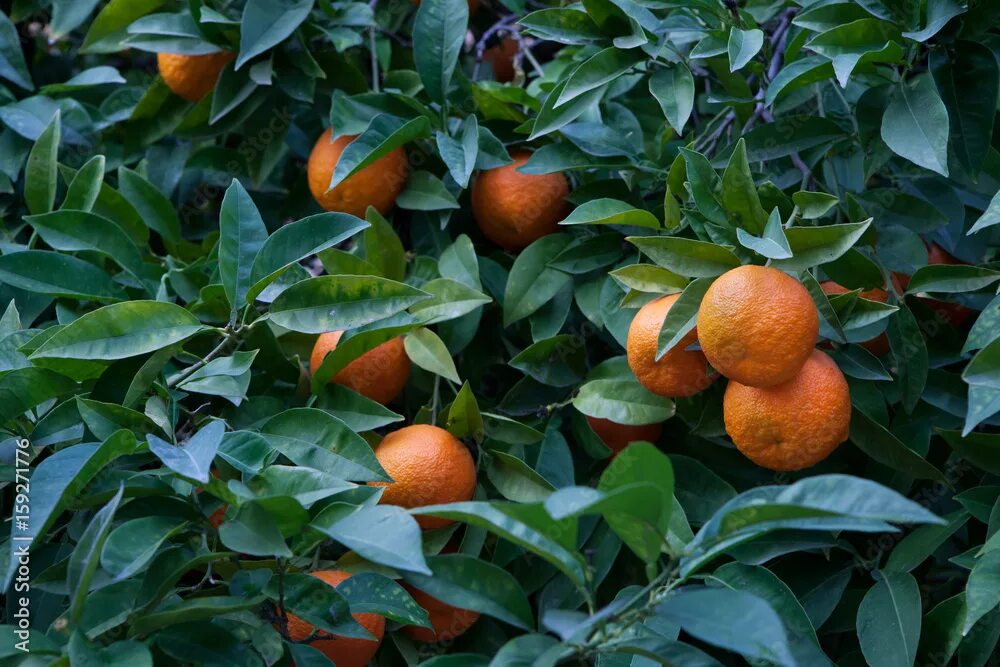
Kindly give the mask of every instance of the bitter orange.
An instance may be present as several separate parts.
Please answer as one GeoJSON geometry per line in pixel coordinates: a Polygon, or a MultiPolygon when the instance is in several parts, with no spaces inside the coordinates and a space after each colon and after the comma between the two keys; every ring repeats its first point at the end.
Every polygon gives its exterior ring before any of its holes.
{"type": "Polygon", "coordinates": [[[235,54],[226,50],[202,55],[193,55],[157,53],[157,65],[164,82],[173,93],[189,101],[196,102],[209,93],[214,87],[225,65],[235,58],[235,54]]]}
{"type": "MultiPolygon", "coordinates": [[[[411,369],[411,362],[405,351],[403,338],[396,337],[372,349],[350,362],[334,376],[331,380],[382,404],[387,404],[396,398],[406,385],[411,369]]],[[[342,330],[321,334],[317,339],[310,358],[310,370],[314,375],[319,368],[327,354],[335,349],[343,334],[342,330]]]]}
{"type": "Polygon", "coordinates": [[[627,358],[629,365],[639,382],[651,392],[668,397],[682,397],[691,396],[707,388],[712,382],[705,356],[701,351],[686,349],[698,339],[697,329],[692,330],[657,362],[658,339],[663,322],[673,304],[677,301],[680,295],[674,294],[657,298],[640,308],[631,322],[627,337],[627,358]]]}
{"type": "Polygon", "coordinates": [[[417,603],[427,612],[432,628],[428,628],[416,626],[405,626],[404,631],[412,640],[429,643],[449,641],[459,636],[468,630],[478,619],[480,614],[474,611],[455,607],[447,604],[428,594],[409,585],[403,585],[417,603]]]}
{"type": "Polygon", "coordinates": [[[307,171],[309,188],[318,204],[326,210],[344,212],[363,218],[370,204],[383,215],[391,209],[406,183],[409,168],[405,151],[401,147],[393,150],[338,184],[333,190],[329,188],[334,170],[345,148],[356,138],[352,135],[344,135],[331,142],[332,130],[328,128],[318,139],[309,157],[307,171]]]}

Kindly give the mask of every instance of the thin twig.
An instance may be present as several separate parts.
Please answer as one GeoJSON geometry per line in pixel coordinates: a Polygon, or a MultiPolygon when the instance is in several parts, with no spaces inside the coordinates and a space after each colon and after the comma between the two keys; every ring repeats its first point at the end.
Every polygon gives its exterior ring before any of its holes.
{"type": "Polygon", "coordinates": [[[215,359],[228,351],[230,344],[237,338],[228,330],[224,332],[224,339],[202,359],[182,371],[168,380],[167,385],[168,388],[173,388],[215,359]]]}

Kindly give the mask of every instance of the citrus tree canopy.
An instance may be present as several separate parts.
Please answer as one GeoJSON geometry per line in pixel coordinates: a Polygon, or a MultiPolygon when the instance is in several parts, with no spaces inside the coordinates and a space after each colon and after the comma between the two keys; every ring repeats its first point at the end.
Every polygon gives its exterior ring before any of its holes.
{"type": "Polygon", "coordinates": [[[0,3],[0,587],[0,667],[366,667],[617,667],[997,665],[1000,617],[1000,2],[990,0],[16,0],[0,3]]]}

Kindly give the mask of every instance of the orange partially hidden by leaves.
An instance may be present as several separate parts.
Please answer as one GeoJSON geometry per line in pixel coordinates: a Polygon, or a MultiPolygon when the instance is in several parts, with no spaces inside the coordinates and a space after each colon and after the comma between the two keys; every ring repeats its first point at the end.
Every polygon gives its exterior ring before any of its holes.
{"type": "MultiPolygon", "coordinates": [[[[394,482],[371,484],[385,487],[380,503],[410,508],[471,500],[476,486],[476,469],[471,455],[464,444],[444,429],[432,425],[418,424],[402,428],[387,435],[375,449],[376,458],[394,482]]],[[[452,520],[427,516],[417,516],[416,520],[423,530],[440,528],[451,524],[452,520]]]]}
{"type": "MultiPolygon", "coordinates": [[[[357,613],[352,615],[355,620],[377,639],[373,640],[350,637],[341,637],[321,631],[309,645],[324,654],[339,667],[365,667],[372,660],[380,645],[384,634],[385,620],[382,616],[371,613],[357,613]]],[[[288,614],[288,633],[292,640],[300,641],[310,636],[314,629],[310,623],[292,614],[288,614]]],[[[310,574],[335,587],[350,577],[351,573],[339,570],[322,570],[310,574]]]]}
{"type": "Polygon", "coordinates": [[[424,608],[433,627],[429,628],[417,626],[405,626],[404,631],[412,640],[429,643],[449,641],[459,636],[469,629],[478,619],[480,614],[474,611],[458,608],[445,603],[424,592],[404,584],[405,588],[419,605],[424,608]]]}
{"type": "MultiPolygon", "coordinates": [[[[885,333],[882,333],[877,336],[869,340],[862,342],[861,345],[877,356],[885,354],[889,349],[888,339],[885,333]]],[[[887,303],[889,294],[886,290],[879,288],[868,289],[861,291],[859,296],[862,298],[883,303],[887,303]]],[[[828,295],[832,295],[844,294],[852,291],[833,281],[828,280],[820,283],[822,290],[828,295]]]]}
{"type": "Polygon", "coordinates": [[[516,151],[511,154],[513,162],[509,164],[482,172],[474,180],[472,188],[472,205],[475,218],[484,235],[498,245],[508,250],[520,250],[539,238],[558,230],[558,223],[564,219],[568,212],[568,205],[565,199],[569,193],[569,184],[561,173],[534,175],[522,173],[516,170],[530,159],[530,152],[516,151]]]}
{"type": "Polygon", "coordinates": [[[598,418],[587,416],[587,420],[591,428],[604,444],[616,454],[626,448],[631,442],[644,441],[655,443],[659,438],[662,432],[662,424],[658,423],[643,425],[631,425],[621,424],[608,419],[598,418]]]}
{"type": "Polygon", "coordinates": [[[235,54],[226,50],[202,55],[193,55],[157,53],[157,65],[164,82],[173,93],[189,101],[196,102],[212,91],[225,65],[235,58],[235,54]]]}
{"type": "Polygon", "coordinates": [[[373,206],[382,214],[388,213],[406,183],[409,168],[405,151],[400,146],[338,184],[335,188],[329,189],[334,170],[345,148],[355,139],[355,135],[344,135],[331,142],[332,130],[328,128],[317,141],[309,157],[307,171],[309,188],[318,204],[326,210],[348,213],[363,218],[369,205],[373,206]]]}
{"type": "MultiPolygon", "coordinates": [[[[936,312],[938,316],[951,326],[960,327],[971,317],[975,315],[976,311],[956,303],[927,298],[920,299],[936,312]]],[[[951,265],[966,265],[967,263],[953,256],[936,243],[931,243],[928,247],[928,265],[940,264],[951,265]]],[[[900,292],[904,292],[909,284],[910,276],[905,274],[893,273],[894,284],[900,292]]]]}
{"type": "MultiPolygon", "coordinates": [[[[396,337],[370,350],[348,364],[333,377],[331,381],[342,385],[370,399],[383,404],[387,404],[396,398],[405,386],[410,374],[411,363],[405,351],[403,338],[396,337]]],[[[320,334],[314,346],[310,360],[310,369],[312,374],[316,373],[328,353],[334,350],[343,334],[342,330],[320,334]]]]}
{"type": "Polygon", "coordinates": [[[756,464],[775,471],[791,471],[809,467],[823,460],[840,444],[848,438],[851,415],[851,402],[847,382],[837,365],[823,352],[814,350],[797,375],[788,382],[773,387],[757,388],[730,381],[726,390],[723,403],[725,428],[738,449],[756,464]]]}
{"type": "Polygon", "coordinates": [[[506,83],[511,81],[515,78],[514,58],[518,51],[518,41],[509,37],[503,39],[497,44],[484,50],[483,55],[483,61],[491,65],[494,73],[494,78],[497,82],[506,83]]]}
{"type": "Polygon", "coordinates": [[[682,397],[691,396],[707,388],[712,382],[705,356],[701,351],[686,349],[697,341],[698,333],[696,329],[690,332],[657,362],[656,358],[659,336],[665,317],[680,295],[674,294],[657,298],[640,308],[629,327],[626,346],[628,363],[639,382],[651,392],[666,397],[682,397]]]}
{"type": "Polygon", "coordinates": [[[752,265],[745,265],[726,272],[715,280],[706,292],[700,306],[697,321],[698,338],[705,355],[714,368],[727,377],[742,384],[758,387],[774,386],[792,379],[810,356],[815,345],[819,329],[817,309],[808,292],[798,280],[776,269],[752,265]]]}

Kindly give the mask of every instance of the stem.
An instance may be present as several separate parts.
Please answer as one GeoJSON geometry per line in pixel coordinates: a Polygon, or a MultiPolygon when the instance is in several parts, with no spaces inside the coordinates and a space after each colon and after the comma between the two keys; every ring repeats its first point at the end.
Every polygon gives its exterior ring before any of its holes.
{"type": "Polygon", "coordinates": [[[224,337],[222,341],[202,359],[182,371],[168,380],[167,387],[172,389],[210,362],[228,351],[230,345],[236,338],[228,328],[224,332],[224,337]]]}
{"type": "Polygon", "coordinates": [[[376,35],[374,27],[368,30],[369,36],[369,42],[371,69],[372,85],[375,93],[380,93],[380,84],[379,69],[376,45],[376,35]]]}
{"type": "Polygon", "coordinates": [[[432,413],[432,423],[436,426],[440,399],[440,376],[435,375],[433,390],[431,411],[432,413]]]}

